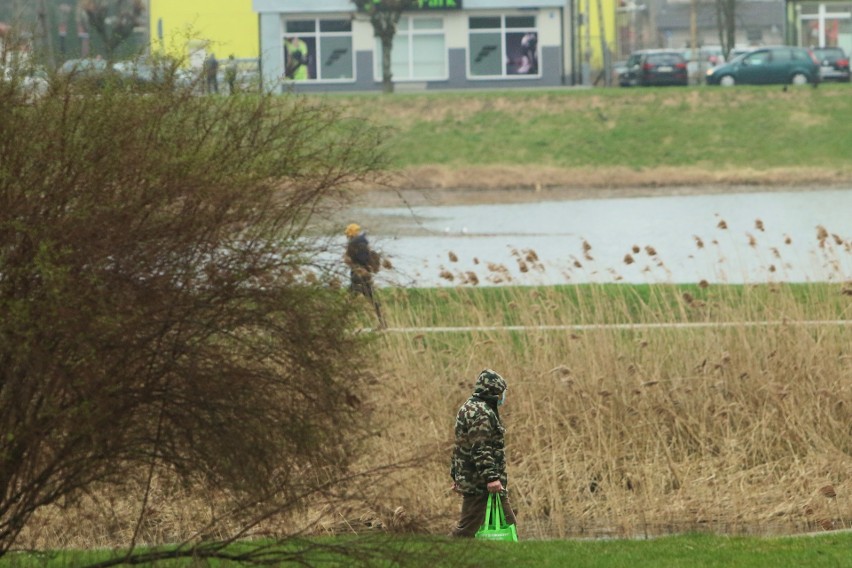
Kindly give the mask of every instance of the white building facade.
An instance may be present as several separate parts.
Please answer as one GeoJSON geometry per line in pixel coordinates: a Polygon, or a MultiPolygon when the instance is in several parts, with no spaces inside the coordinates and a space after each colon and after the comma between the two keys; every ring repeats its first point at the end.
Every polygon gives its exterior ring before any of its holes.
{"type": "Polygon", "coordinates": [[[852,55],[852,2],[828,2],[808,0],[787,0],[789,42],[798,45],[809,47],[839,47],[843,48],[847,56],[852,55]]]}
{"type": "MultiPolygon", "coordinates": [[[[393,82],[398,90],[414,90],[559,86],[577,83],[574,38],[576,15],[572,0],[424,0],[422,8],[405,13],[400,20],[392,53],[393,82]]],[[[351,0],[253,0],[253,7],[259,18],[261,70],[265,88],[276,90],[294,89],[303,92],[363,91],[382,90],[382,50],[368,17],[358,13],[351,0]],[[300,42],[299,50],[307,53],[306,68],[299,76],[286,78],[288,51],[293,41],[300,42]]]]}

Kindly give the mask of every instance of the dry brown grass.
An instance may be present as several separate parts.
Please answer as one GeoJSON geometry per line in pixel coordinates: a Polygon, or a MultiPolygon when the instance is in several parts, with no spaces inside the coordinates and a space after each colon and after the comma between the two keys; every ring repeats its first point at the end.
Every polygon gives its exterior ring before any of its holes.
{"type": "MultiPolygon", "coordinates": [[[[510,485],[523,537],[536,538],[582,535],[635,535],[697,530],[737,533],[796,532],[852,528],[852,354],[848,327],[783,325],[773,327],[665,328],[630,331],[613,329],[579,331],[475,332],[463,334],[384,334],[377,343],[379,373],[366,403],[382,417],[378,435],[359,465],[365,468],[414,461],[364,488],[362,500],[335,507],[320,502],[256,529],[252,535],[277,534],[303,528],[317,534],[391,530],[445,533],[458,514],[459,500],[449,489],[448,467],[455,411],[471,392],[473,378],[483,367],[495,367],[510,381],[509,401],[502,412],[507,428],[510,485]]],[[[119,546],[132,534],[139,504],[123,495],[88,496],[80,505],[44,510],[25,533],[19,545],[27,548],[119,546]]],[[[212,534],[195,533],[198,526],[225,517],[221,496],[201,493],[159,478],[155,482],[140,543],[157,543],[230,536],[236,526],[224,520],[212,534]]],[[[516,289],[505,304],[527,326],[588,321],[596,314],[609,321],[626,320],[631,309],[604,293],[591,292],[579,303],[567,302],[557,289],[516,289]]],[[[792,322],[830,313],[808,312],[780,290],[768,302],[748,294],[735,306],[711,295],[701,301],[691,296],[668,309],[647,312],[645,320],[658,323],[687,321],[698,312],[721,323],[747,320],[768,313],[792,322]]],[[[485,325],[501,324],[502,315],[473,295],[451,305],[452,311],[464,311],[470,320],[485,325]]],[[[417,313],[395,313],[387,306],[390,324],[417,319],[417,313]]],[[[519,260],[537,262],[533,253],[519,251],[519,260]]],[[[436,301],[453,301],[443,292],[436,301]]]]}
{"type": "MultiPolygon", "coordinates": [[[[787,326],[768,329],[665,329],[637,332],[606,330],[582,332],[483,332],[453,338],[389,335],[384,341],[385,385],[376,405],[395,409],[373,459],[381,460],[409,452],[422,454],[423,466],[410,474],[405,491],[387,496],[394,504],[422,514],[435,532],[446,528],[457,513],[459,501],[446,489],[454,412],[470,393],[472,377],[484,366],[499,369],[510,382],[510,398],[503,414],[507,426],[510,481],[524,535],[538,537],[595,534],[631,535],[708,528],[728,532],[792,532],[819,529],[821,519],[830,519],[833,528],[852,527],[852,460],[849,425],[852,421],[852,355],[848,355],[848,330],[835,327],[815,329],[787,326]]],[[[529,310],[529,322],[559,320],[557,303],[518,297],[511,301],[519,311],[529,310]]],[[[672,313],[660,319],[679,319],[672,313]]]]}
{"type": "Polygon", "coordinates": [[[852,183],[852,170],[832,170],[824,168],[787,168],[768,171],[744,169],[708,170],[696,167],[660,168],[639,170],[623,167],[600,169],[585,168],[573,169],[541,166],[531,170],[527,167],[510,165],[465,167],[432,165],[406,168],[389,174],[382,185],[362,186],[357,190],[361,195],[361,200],[375,206],[391,206],[396,205],[506,203],[535,201],[666,195],[686,195],[761,191],[817,190],[852,183]]]}

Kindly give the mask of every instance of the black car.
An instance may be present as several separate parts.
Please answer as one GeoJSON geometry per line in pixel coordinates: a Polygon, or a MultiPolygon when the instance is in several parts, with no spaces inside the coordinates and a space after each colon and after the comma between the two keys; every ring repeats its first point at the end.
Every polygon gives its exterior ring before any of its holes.
{"type": "Polygon", "coordinates": [[[811,49],[820,63],[820,71],[822,80],[831,81],[850,82],[850,71],[849,60],[842,48],[838,47],[823,47],[811,49]]]}
{"type": "Polygon", "coordinates": [[[627,61],[625,72],[620,75],[619,84],[623,86],[656,86],[679,85],[684,86],[688,84],[688,75],[687,62],[682,53],[675,50],[654,49],[656,50],[642,50],[632,53],[627,61]]]}

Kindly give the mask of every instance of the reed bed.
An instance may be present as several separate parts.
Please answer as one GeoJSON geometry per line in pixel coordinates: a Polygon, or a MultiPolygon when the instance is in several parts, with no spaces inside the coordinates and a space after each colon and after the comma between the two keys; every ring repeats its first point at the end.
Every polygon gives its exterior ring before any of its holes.
{"type": "MultiPolygon", "coordinates": [[[[449,465],[455,415],[482,367],[498,369],[509,381],[508,403],[501,412],[506,425],[511,495],[524,539],[580,536],[643,536],[699,530],[731,534],[775,534],[852,528],[852,329],[844,325],[852,300],[848,284],[778,284],[737,286],[700,284],[692,285],[650,284],[646,285],[602,284],[544,287],[470,287],[379,291],[390,330],[372,337],[377,360],[374,390],[359,394],[378,419],[376,435],[358,463],[362,471],[397,464],[364,484],[359,498],[340,503],[315,502],[255,527],[246,537],[285,534],[340,534],[386,531],[445,534],[455,520],[461,502],[450,490],[449,465]],[[433,332],[403,330],[410,327],[504,326],[500,329],[433,332]],[[634,328],[610,324],[654,324],[634,328]],[[556,329],[563,324],[587,327],[556,329]]],[[[125,546],[136,527],[139,505],[131,496],[95,492],[78,502],[43,510],[23,535],[19,546],[31,549],[125,546]]],[[[173,483],[166,472],[155,478],[138,544],[157,544],[232,536],[240,524],[228,521],[224,497],[173,483]]]]}
{"type": "Polygon", "coordinates": [[[384,379],[374,405],[389,410],[386,429],[371,459],[379,462],[419,455],[422,463],[406,477],[395,480],[383,494],[394,505],[418,514],[428,530],[440,531],[450,526],[460,502],[448,490],[448,465],[455,411],[470,393],[474,377],[484,366],[497,369],[510,381],[509,402],[502,413],[506,422],[511,492],[526,536],[543,538],[576,535],[648,535],[704,528],[727,533],[767,533],[852,528],[852,397],[850,329],[841,323],[852,300],[844,284],[739,286],[705,285],[691,286],[657,285],[595,285],[540,288],[509,287],[387,291],[383,294],[390,326],[524,326],[522,330],[388,333],[381,338],[379,354],[384,379]],[[549,325],[649,323],[659,327],[552,329],[549,325]],[[695,322],[718,324],[705,327],[667,326],[695,322]],[[741,325],[770,320],[772,325],[741,325]]]}
{"type": "MultiPolygon", "coordinates": [[[[264,536],[304,530],[317,535],[384,530],[443,534],[455,520],[460,502],[449,490],[448,466],[455,410],[470,394],[475,376],[484,366],[498,369],[509,381],[508,402],[501,413],[506,424],[511,494],[525,539],[577,536],[639,536],[698,530],[728,533],[785,533],[852,528],[852,353],[849,328],[839,324],[799,325],[802,320],[836,319],[851,300],[840,283],[778,286],[648,286],[606,285],[542,288],[468,288],[384,292],[385,310],[392,327],[414,323],[437,325],[526,325],[531,329],[429,333],[384,332],[372,344],[378,356],[375,388],[366,401],[379,418],[377,435],[360,460],[363,470],[399,463],[363,488],[362,499],[335,505],[317,503],[259,526],[248,535],[264,536]],[[704,302],[700,318],[730,325],[714,327],[590,328],[579,330],[535,330],[535,326],[558,323],[625,322],[681,323],[695,320],[695,303],[704,302]],[[787,319],[782,325],[747,327],[732,324],[767,316],[787,319]]],[[[135,527],[138,504],[127,496],[93,493],[80,502],[41,511],[19,544],[29,549],[114,547],[126,544],[135,527]]],[[[228,536],[238,530],[225,519],[224,497],[175,484],[164,473],[155,479],[138,543],[149,544],[228,536]],[[215,522],[215,533],[197,533],[197,529],[215,522]]]]}

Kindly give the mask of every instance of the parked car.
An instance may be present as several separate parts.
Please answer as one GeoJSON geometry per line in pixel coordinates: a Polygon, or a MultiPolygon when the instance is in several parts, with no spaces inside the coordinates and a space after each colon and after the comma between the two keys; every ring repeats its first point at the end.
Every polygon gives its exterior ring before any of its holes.
{"type": "MultiPolygon", "coordinates": [[[[703,46],[699,48],[698,53],[699,58],[713,66],[715,66],[725,62],[725,58],[724,51],[721,46],[716,45],[714,46],[703,46]]],[[[685,48],[683,51],[684,57],[691,61],[692,59],[692,48],[685,48]]]]}
{"type": "Polygon", "coordinates": [[[98,58],[84,58],[82,59],[70,59],[66,61],[58,68],[57,73],[58,76],[80,87],[97,89],[102,87],[112,78],[114,73],[105,60],[98,58]]]}
{"type": "Polygon", "coordinates": [[[759,48],[755,47],[733,47],[728,54],[727,61],[731,61],[737,57],[743,55],[752,51],[759,48]]]}
{"type": "Polygon", "coordinates": [[[112,64],[112,68],[118,85],[128,90],[140,92],[148,92],[168,86],[183,86],[183,79],[178,74],[179,69],[165,61],[152,61],[141,58],[139,59],[118,61],[112,64]]]}
{"type": "Polygon", "coordinates": [[[839,47],[822,47],[811,49],[821,65],[821,79],[825,81],[831,81],[850,82],[850,69],[849,60],[843,49],[839,47]]]}
{"type": "Polygon", "coordinates": [[[787,46],[759,48],[737,57],[728,63],[708,70],[706,74],[706,82],[710,85],[732,86],[736,84],[749,84],[753,85],[770,84],[817,85],[820,81],[820,65],[813,52],[807,48],[787,46]]]}
{"type": "Polygon", "coordinates": [[[684,57],[687,61],[688,68],[688,72],[691,77],[696,76],[700,77],[708,69],[720,65],[726,61],[724,52],[721,46],[703,46],[698,49],[697,58],[693,58],[693,49],[687,48],[682,51],[684,57]]]}
{"type": "Polygon", "coordinates": [[[620,86],[649,86],[688,85],[687,62],[681,51],[667,49],[637,50],[629,56],[626,66],[626,71],[621,74],[619,82],[620,86]]]}
{"type": "Polygon", "coordinates": [[[46,72],[42,69],[37,67],[25,68],[12,68],[3,66],[0,70],[0,81],[10,85],[20,93],[24,95],[27,101],[31,102],[44,96],[47,92],[49,88],[49,84],[46,72]]]}
{"type": "Polygon", "coordinates": [[[620,60],[612,63],[612,84],[617,85],[621,85],[622,76],[627,70],[627,60],[620,60]]]}

